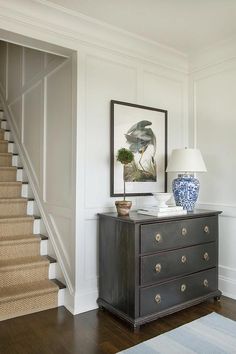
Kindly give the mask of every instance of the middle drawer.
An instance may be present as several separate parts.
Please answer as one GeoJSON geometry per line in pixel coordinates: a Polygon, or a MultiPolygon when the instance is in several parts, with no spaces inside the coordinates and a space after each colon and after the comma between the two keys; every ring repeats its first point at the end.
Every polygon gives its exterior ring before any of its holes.
{"type": "Polygon", "coordinates": [[[140,285],[145,285],[155,283],[170,278],[184,275],[196,272],[202,270],[214,267],[216,266],[217,258],[217,249],[216,244],[217,243],[213,242],[200,245],[189,247],[184,248],[176,250],[163,252],[158,254],[140,257],[140,285]]]}

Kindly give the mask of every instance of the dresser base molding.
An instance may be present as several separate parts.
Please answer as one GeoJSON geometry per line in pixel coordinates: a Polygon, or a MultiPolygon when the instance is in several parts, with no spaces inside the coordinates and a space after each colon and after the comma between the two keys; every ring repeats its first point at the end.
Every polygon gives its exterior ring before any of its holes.
{"type": "Polygon", "coordinates": [[[105,309],[127,322],[135,328],[139,327],[139,326],[157,319],[174,313],[192,306],[196,305],[212,298],[217,301],[221,301],[220,300],[222,294],[220,290],[215,291],[208,294],[180,304],[154,314],[152,314],[142,317],[136,318],[135,320],[127,315],[121,311],[117,309],[102,299],[98,298],[97,302],[100,309],[104,308],[105,309]]]}

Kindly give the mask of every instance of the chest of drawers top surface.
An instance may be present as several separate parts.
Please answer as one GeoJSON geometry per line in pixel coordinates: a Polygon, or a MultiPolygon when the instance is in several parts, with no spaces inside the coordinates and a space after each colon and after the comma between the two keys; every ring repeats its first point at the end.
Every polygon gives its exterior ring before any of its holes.
{"type": "Polygon", "coordinates": [[[136,223],[140,224],[145,223],[155,223],[167,221],[186,219],[201,218],[201,217],[217,215],[221,214],[221,211],[205,210],[201,209],[197,209],[192,212],[190,212],[185,215],[180,215],[164,217],[157,217],[146,215],[140,214],[134,211],[132,213],[131,211],[129,216],[118,216],[117,213],[99,213],[98,215],[101,217],[107,217],[114,218],[121,221],[131,223],[136,223]]]}

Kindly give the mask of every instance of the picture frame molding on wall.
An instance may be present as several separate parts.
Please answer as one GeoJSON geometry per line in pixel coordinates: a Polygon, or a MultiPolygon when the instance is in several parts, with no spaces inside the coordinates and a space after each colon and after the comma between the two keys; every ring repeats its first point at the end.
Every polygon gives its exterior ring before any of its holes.
{"type": "MultiPolygon", "coordinates": [[[[167,192],[167,175],[166,171],[167,163],[168,135],[167,131],[168,127],[168,111],[164,109],[156,108],[137,104],[116,100],[111,100],[110,103],[110,197],[121,197],[124,195],[121,193],[117,193],[115,190],[115,185],[114,181],[115,173],[114,169],[115,167],[115,158],[117,151],[114,151],[115,147],[114,145],[115,139],[115,130],[114,132],[115,124],[115,105],[121,105],[150,111],[154,111],[165,114],[163,115],[164,122],[164,173],[163,171],[164,179],[164,187],[162,192],[167,192]]],[[[135,192],[129,193],[128,190],[126,195],[131,197],[140,196],[150,196],[153,194],[150,192],[135,192]]],[[[136,181],[132,183],[137,183],[136,181]]],[[[155,183],[157,182],[152,182],[155,183]]]]}

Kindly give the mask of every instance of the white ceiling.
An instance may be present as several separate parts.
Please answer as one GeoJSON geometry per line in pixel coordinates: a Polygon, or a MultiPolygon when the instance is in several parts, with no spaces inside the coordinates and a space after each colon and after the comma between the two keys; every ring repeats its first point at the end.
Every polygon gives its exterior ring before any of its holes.
{"type": "Polygon", "coordinates": [[[54,3],[115,26],[171,47],[188,54],[194,51],[197,51],[214,44],[228,39],[236,34],[236,0],[50,0],[54,3]]]}

